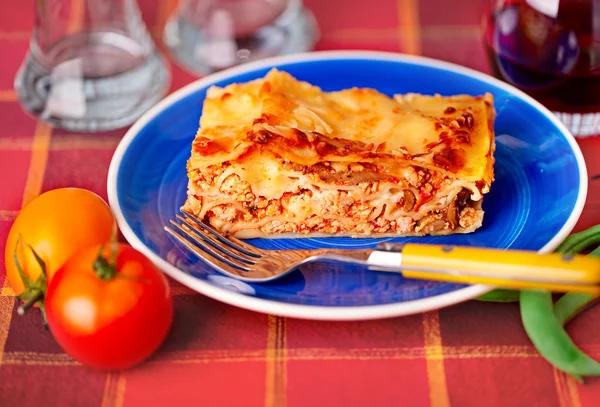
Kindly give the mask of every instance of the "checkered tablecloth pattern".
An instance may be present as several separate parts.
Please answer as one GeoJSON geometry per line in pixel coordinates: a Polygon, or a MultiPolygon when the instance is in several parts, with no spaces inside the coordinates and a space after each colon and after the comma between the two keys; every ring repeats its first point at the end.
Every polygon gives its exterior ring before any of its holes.
{"type": "MultiPolygon", "coordinates": [[[[176,311],[173,327],[163,347],[151,360],[134,369],[118,373],[104,373],[83,367],[64,354],[41,324],[38,311],[19,316],[16,312],[14,294],[4,279],[3,261],[0,257],[0,405],[12,407],[47,406],[117,407],[124,406],[421,406],[600,407],[600,379],[589,379],[584,386],[553,368],[538,355],[521,326],[518,305],[470,302],[422,315],[376,321],[335,323],[306,321],[259,314],[219,303],[173,283],[176,311]]],[[[28,46],[33,19],[33,1],[5,1],[0,14],[0,174],[0,253],[9,229],[20,209],[41,192],[58,187],[75,186],[90,189],[106,198],[106,177],[111,155],[126,129],[95,135],[74,134],[49,127],[27,116],[21,109],[13,88],[13,78],[28,46]]],[[[372,49],[427,55],[489,72],[481,41],[480,27],[483,0],[305,0],[319,22],[321,34],[317,49],[372,49]]],[[[577,345],[594,357],[600,359],[600,307],[587,310],[568,326],[577,345]]],[[[158,42],[165,20],[176,5],[176,0],[139,0],[143,15],[158,42]]],[[[600,195],[592,179],[587,206],[576,231],[600,222],[600,195]]],[[[580,142],[588,162],[590,175],[600,173],[600,141],[587,139],[580,142]]],[[[196,79],[173,64],[173,90],[196,79]]]]}

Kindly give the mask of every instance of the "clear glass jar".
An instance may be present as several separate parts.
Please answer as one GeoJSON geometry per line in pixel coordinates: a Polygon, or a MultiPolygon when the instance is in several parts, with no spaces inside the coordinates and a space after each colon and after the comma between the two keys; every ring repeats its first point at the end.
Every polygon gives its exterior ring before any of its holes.
{"type": "Polygon", "coordinates": [[[170,83],[170,72],[164,58],[158,53],[142,19],[135,0],[36,0],[34,29],[29,50],[15,78],[15,87],[23,108],[33,116],[53,126],[79,132],[98,132],[127,126],[133,122],[167,93],[170,83]]]}
{"type": "Polygon", "coordinates": [[[169,20],[165,28],[164,41],[175,59],[186,70],[197,75],[203,75],[243,63],[273,56],[310,51],[316,42],[319,34],[317,24],[311,12],[304,7],[301,0],[182,0],[178,8],[169,20]]]}

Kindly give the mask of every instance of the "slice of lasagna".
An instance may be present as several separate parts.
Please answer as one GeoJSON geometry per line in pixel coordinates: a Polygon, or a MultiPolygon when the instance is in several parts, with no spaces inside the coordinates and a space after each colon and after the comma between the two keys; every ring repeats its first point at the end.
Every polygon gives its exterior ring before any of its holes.
{"type": "Polygon", "coordinates": [[[474,96],[462,95],[448,97],[411,94],[390,97],[371,89],[354,88],[340,91],[325,92],[282,71],[272,70],[263,78],[245,83],[209,88],[187,166],[188,194],[184,209],[221,231],[241,238],[339,236],[363,237],[437,235],[472,232],[483,224],[482,196],[489,191],[492,183],[495,145],[493,129],[495,114],[491,95],[474,96]]]}

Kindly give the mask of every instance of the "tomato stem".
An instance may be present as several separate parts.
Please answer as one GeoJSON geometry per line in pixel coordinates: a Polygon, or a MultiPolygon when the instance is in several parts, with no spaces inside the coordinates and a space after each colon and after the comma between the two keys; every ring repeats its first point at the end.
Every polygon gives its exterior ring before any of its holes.
{"type": "Polygon", "coordinates": [[[105,281],[115,278],[117,271],[118,245],[118,238],[117,229],[115,224],[111,238],[111,246],[110,261],[103,255],[104,249],[104,245],[101,246],[96,260],[93,265],[94,270],[99,278],[105,281]]]}
{"type": "Polygon", "coordinates": [[[103,255],[104,246],[101,246],[100,250],[96,259],[93,265],[93,268],[99,278],[106,281],[110,280],[114,278],[116,274],[116,267],[109,262],[103,255]]]}
{"type": "Polygon", "coordinates": [[[13,254],[14,259],[16,268],[23,283],[26,289],[30,287],[32,283],[32,282],[28,277],[24,271],[20,263],[18,256],[18,249],[23,247],[24,245],[20,243],[21,239],[21,235],[19,234],[17,238],[17,240],[13,254]]]}
{"type": "Polygon", "coordinates": [[[34,305],[37,303],[40,308],[44,322],[44,326],[46,326],[46,317],[43,302],[47,288],[47,271],[45,262],[38,254],[32,246],[28,244],[21,244],[21,235],[19,235],[17,241],[14,253],[14,258],[15,264],[24,286],[24,291],[16,297],[20,300],[25,302],[17,307],[17,313],[22,316],[34,305]],[[41,270],[40,275],[37,280],[33,281],[28,277],[20,263],[17,252],[19,248],[21,248],[28,247],[33,254],[41,270]]]}
{"type": "Polygon", "coordinates": [[[44,328],[48,330],[49,329],[47,319],[45,307],[45,303],[44,302],[40,302],[39,307],[41,312],[42,320],[44,328]]]}
{"type": "Polygon", "coordinates": [[[29,247],[35,258],[42,271],[41,276],[45,278],[47,274],[47,270],[46,265],[43,259],[42,259],[31,245],[27,244],[27,247],[29,247]]]}
{"type": "Polygon", "coordinates": [[[35,303],[41,300],[44,296],[43,292],[40,290],[34,289],[31,293],[29,298],[22,304],[17,308],[17,313],[22,316],[26,313],[26,311],[32,307],[35,303]]]}

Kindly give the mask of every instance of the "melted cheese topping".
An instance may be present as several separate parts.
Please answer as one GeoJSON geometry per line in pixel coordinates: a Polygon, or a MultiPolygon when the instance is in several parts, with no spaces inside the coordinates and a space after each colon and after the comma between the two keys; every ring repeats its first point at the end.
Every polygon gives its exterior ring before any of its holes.
{"type": "Polygon", "coordinates": [[[289,182],[289,178],[287,172],[282,169],[280,163],[269,154],[263,154],[261,155],[255,154],[252,158],[241,161],[231,169],[241,176],[240,177],[251,185],[252,191],[255,195],[263,196],[269,199],[274,198],[279,198],[285,192],[289,182]]]}
{"type": "MultiPolygon", "coordinates": [[[[227,161],[235,161],[253,149],[268,150],[287,160],[304,165],[311,165],[322,161],[375,162],[391,166],[404,162],[440,171],[464,180],[479,184],[481,192],[487,192],[493,180],[493,155],[494,149],[492,96],[488,94],[476,97],[465,95],[446,97],[409,94],[390,97],[371,89],[354,88],[335,92],[324,92],[316,86],[297,80],[287,73],[273,69],[263,78],[245,83],[210,88],[205,101],[198,132],[194,141],[190,161],[191,167],[200,168],[227,161]]],[[[257,163],[257,172],[271,171],[268,163],[257,163]]],[[[272,174],[275,180],[281,177],[272,174]]]]}

